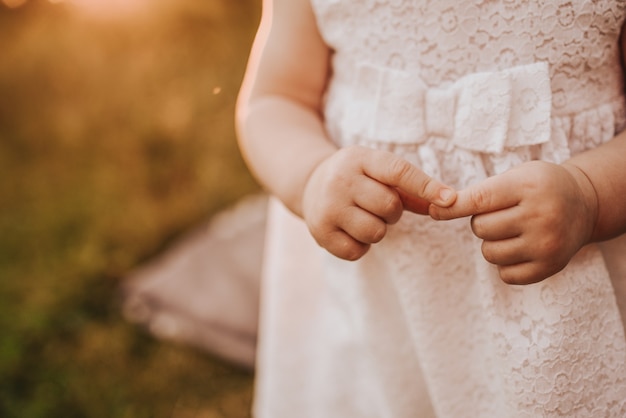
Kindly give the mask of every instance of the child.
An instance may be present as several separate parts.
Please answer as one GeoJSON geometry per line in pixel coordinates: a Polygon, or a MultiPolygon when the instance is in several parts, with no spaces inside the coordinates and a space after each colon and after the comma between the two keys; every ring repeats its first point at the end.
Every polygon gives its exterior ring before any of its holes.
{"type": "Polygon", "coordinates": [[[241,95],[237,118],[241,145],[251,169],[277,199],[272,203],[267,246],[255,412],[258,417],[626,417],[626,337],[618,303],[626,302],[626,240],[618,235],[626,230],[626,137],[619,133],[626,123],[619,39],[626,12],[624,2],[602,0],[527,2],[509,0],[267,0],[241,95]]]}

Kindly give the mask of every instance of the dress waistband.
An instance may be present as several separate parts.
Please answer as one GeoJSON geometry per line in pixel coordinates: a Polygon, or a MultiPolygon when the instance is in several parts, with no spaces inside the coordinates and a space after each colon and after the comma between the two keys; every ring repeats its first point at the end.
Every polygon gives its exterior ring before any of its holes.
{"type": "Polygon", "coordinates": [[[428,88],[419,77],[412,73],[373,66],[368,64],[357,66],[357,85],[344,121],[351,134],[379,141],[409,144],[424,143],[431,137],[445,138],[455,146],[474,151],[500,153],[505,147],[515,147],[545,143],[550,139],[551,94],[548,64],[542,62],[501,71],[469,74],[446,88],[428,88]]]}
{"type": "Polygon", "coordinates": [[[559,164],[577,153],[596,146],[611,139],[626,123],[626,114],[623,95],[619,95],[583,111],[567,115],[552,115],[552,95],[548,63],[541,62],[499,71],[470,74],[443,88],[433,88],[426,85],[416,73],[364,64],[355,67],[355,77],[349,82],[344,80],[331,87],[327,105],[329,131],[339,145],[362,145],[375,148],[394,149],[402,153],[419,154],[422,161],[435,159],[426,156],[436,152],[455,153],[464,158],[485,161],[492,169],[487,170],[489,174],[496,174],[529,159],[541,159],[559,164]]]}

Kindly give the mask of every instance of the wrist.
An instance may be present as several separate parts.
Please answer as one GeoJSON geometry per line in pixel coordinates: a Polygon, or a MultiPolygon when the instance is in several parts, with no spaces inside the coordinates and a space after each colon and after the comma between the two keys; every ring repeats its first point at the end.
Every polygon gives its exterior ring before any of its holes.
{"type": "Polygon", "coordinates": [[[301,218],[305,218],[305,210],[307,195],[311,181],[319,167],[336,152],[335,147],[321,152],[312,159],[301,181],[301,187],[298,188],[298,193],[293,200],[292,212],[301,218]]]}
{"type": "Polygon", "coordinates": [[[588,232],[587,232],[585,244],[595,241],[599,215],[599,200],[597,192],[592,182],[583,169],[570,162],[566,162],[561,165],[570,175],[578,187],[580,194],[580,203],[585,207],[585,211],[588,215],[587,220],[588,232]]]}

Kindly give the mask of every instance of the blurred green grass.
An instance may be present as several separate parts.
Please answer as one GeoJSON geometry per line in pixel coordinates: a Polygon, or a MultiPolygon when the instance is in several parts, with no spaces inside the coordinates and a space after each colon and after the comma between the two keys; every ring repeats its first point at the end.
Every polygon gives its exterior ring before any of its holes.
{"type": "Polygon", "coordinates": [[[99,18],[78,13],[71,5],[32,0],[18,9],[0,8],[0,417],[244,417],[249,415],[253,375],[192,349],[158,341],[121,319],[117,290],[121,279],[128,270],[162,251],[172,239],[258,187],[245,168],[236,146],[233,128],[233,106],[260,11],[259,0],[153,0],[147,9],[128,16],[99,18]]]}

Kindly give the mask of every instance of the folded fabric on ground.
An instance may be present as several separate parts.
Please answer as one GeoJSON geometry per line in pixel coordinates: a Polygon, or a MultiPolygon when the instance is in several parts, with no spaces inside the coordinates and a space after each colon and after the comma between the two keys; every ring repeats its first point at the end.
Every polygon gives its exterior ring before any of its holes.
{"type": "Polygon", "coordinates": [[[123,312],[127,320],[143,325],[156,337],[195,346],[244,367],[253,368],[255,355],[259,298],[259,289],[266,215],[267,199],[266,195],[253,195],[243,199],[233,207],[213,217],[208,224],[201,227],[184,237],[161,256],[132,272],[122,284],[123,312]]]}

